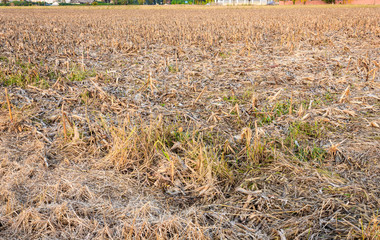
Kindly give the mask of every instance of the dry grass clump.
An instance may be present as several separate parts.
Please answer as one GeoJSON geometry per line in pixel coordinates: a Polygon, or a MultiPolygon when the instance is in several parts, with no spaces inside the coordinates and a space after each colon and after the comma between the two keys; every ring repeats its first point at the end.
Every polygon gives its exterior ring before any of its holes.
{"type": "Polygon", "coordinates": [[[379,55],[380,31],[378,7],[305,7],[301,8],[275,7],[271,8],[169,7],[64,8],[0,9],[0,220],[0,238],[9,239],[301,239],[378,239],[380,235],[379,218],[380,199],[379,128],[379,55]]]}

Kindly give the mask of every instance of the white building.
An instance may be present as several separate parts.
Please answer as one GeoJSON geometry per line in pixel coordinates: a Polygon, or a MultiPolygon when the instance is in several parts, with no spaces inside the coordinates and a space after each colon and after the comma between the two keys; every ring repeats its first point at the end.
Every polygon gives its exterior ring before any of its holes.
{"type": "Polygon", "coordinates": [[[267,5],[268,3],[274,1],[272,0],[215,0],[215,3],[221,5],[267,5]]]}

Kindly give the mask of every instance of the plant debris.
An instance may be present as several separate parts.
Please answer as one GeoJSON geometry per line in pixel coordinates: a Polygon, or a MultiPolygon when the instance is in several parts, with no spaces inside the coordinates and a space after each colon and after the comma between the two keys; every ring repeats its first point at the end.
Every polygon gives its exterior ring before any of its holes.
{"type": "Polygon", "coordinates": [[[380,177],[380,131],[379,127],[380,111],[380,12],[378,7],[215,7],[143,6],[139,7],[77,7],[16,9],[0,7],[0,238],[9,239],[314,239],[379,239],[380,177]]]}

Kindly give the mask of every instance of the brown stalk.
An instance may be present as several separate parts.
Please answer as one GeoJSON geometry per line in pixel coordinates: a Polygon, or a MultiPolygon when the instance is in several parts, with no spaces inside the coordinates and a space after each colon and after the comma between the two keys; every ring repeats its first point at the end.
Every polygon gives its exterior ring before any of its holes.
{"type": "Polygon", "coordinates": [[[201,92],[198,96],[193,103],[193,105],[198,101],[203,94],[207,89],[207,85],[201,92]]]}
{"type": "Polygon", "coordinates": [[[257,99],[255,94],[252,94],[251,103],[252,103],[252,107],[255,108],[258,106],[258,99],[257,99]]]}

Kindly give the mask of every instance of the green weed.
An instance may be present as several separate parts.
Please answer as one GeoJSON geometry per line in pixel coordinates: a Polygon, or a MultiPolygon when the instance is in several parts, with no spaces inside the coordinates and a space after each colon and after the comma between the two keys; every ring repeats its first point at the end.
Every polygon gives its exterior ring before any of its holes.
{"type": "MultiPolygon", "coordinates": [[[[264,107],[263,111],[259,113],[257,113],[258,118],[259,116],[259,120],[258,122],[259,126],[263,126],[269,124],[271,124],[275,119],[284,115],[289,114],[290,105],[290,101],[288,100],[286,101],[277,102],[273,107],[270,106],[264,107]]],[[[257,109],[256,112],[259,112],[257,109]]]]}
{"type": "Polygon", "coordinates": [[[316,122],[314,124],[306,122],[295,122],[290,125],[289,130],[284,142],[287,147],[292,150],[297,158],[301,161],[317,161],[321,163],[327,156],[327,152],[322,148],[317,146],[315,142],[318,139],[322,137],[322,127],[320,123],[316,122]],[[309,141],[314,142],[311,147],[309,141]]]}
{"type": "Polygon", "coordinates": [[[71,81],[82,81],[89,77],[94,77],[96,76],[96,72],[92,70],[88,71],[84,70],[75,69],[69,74],[68,79],[71,81]]]}
{"type": "Polygon", "coordinates": [[[168,71],[172,73],[176,73],[177,71],[176,67],[172,65],[169,65],[168,67],[168,71]]]}
{"type": "Polygon", "coordinates": [[[224,96],[223,99],[224,101],[229,102],[233,104],[235,104],[239,103],[239,101],[236,96],[230,96],[228,97],[224,96]]]}

